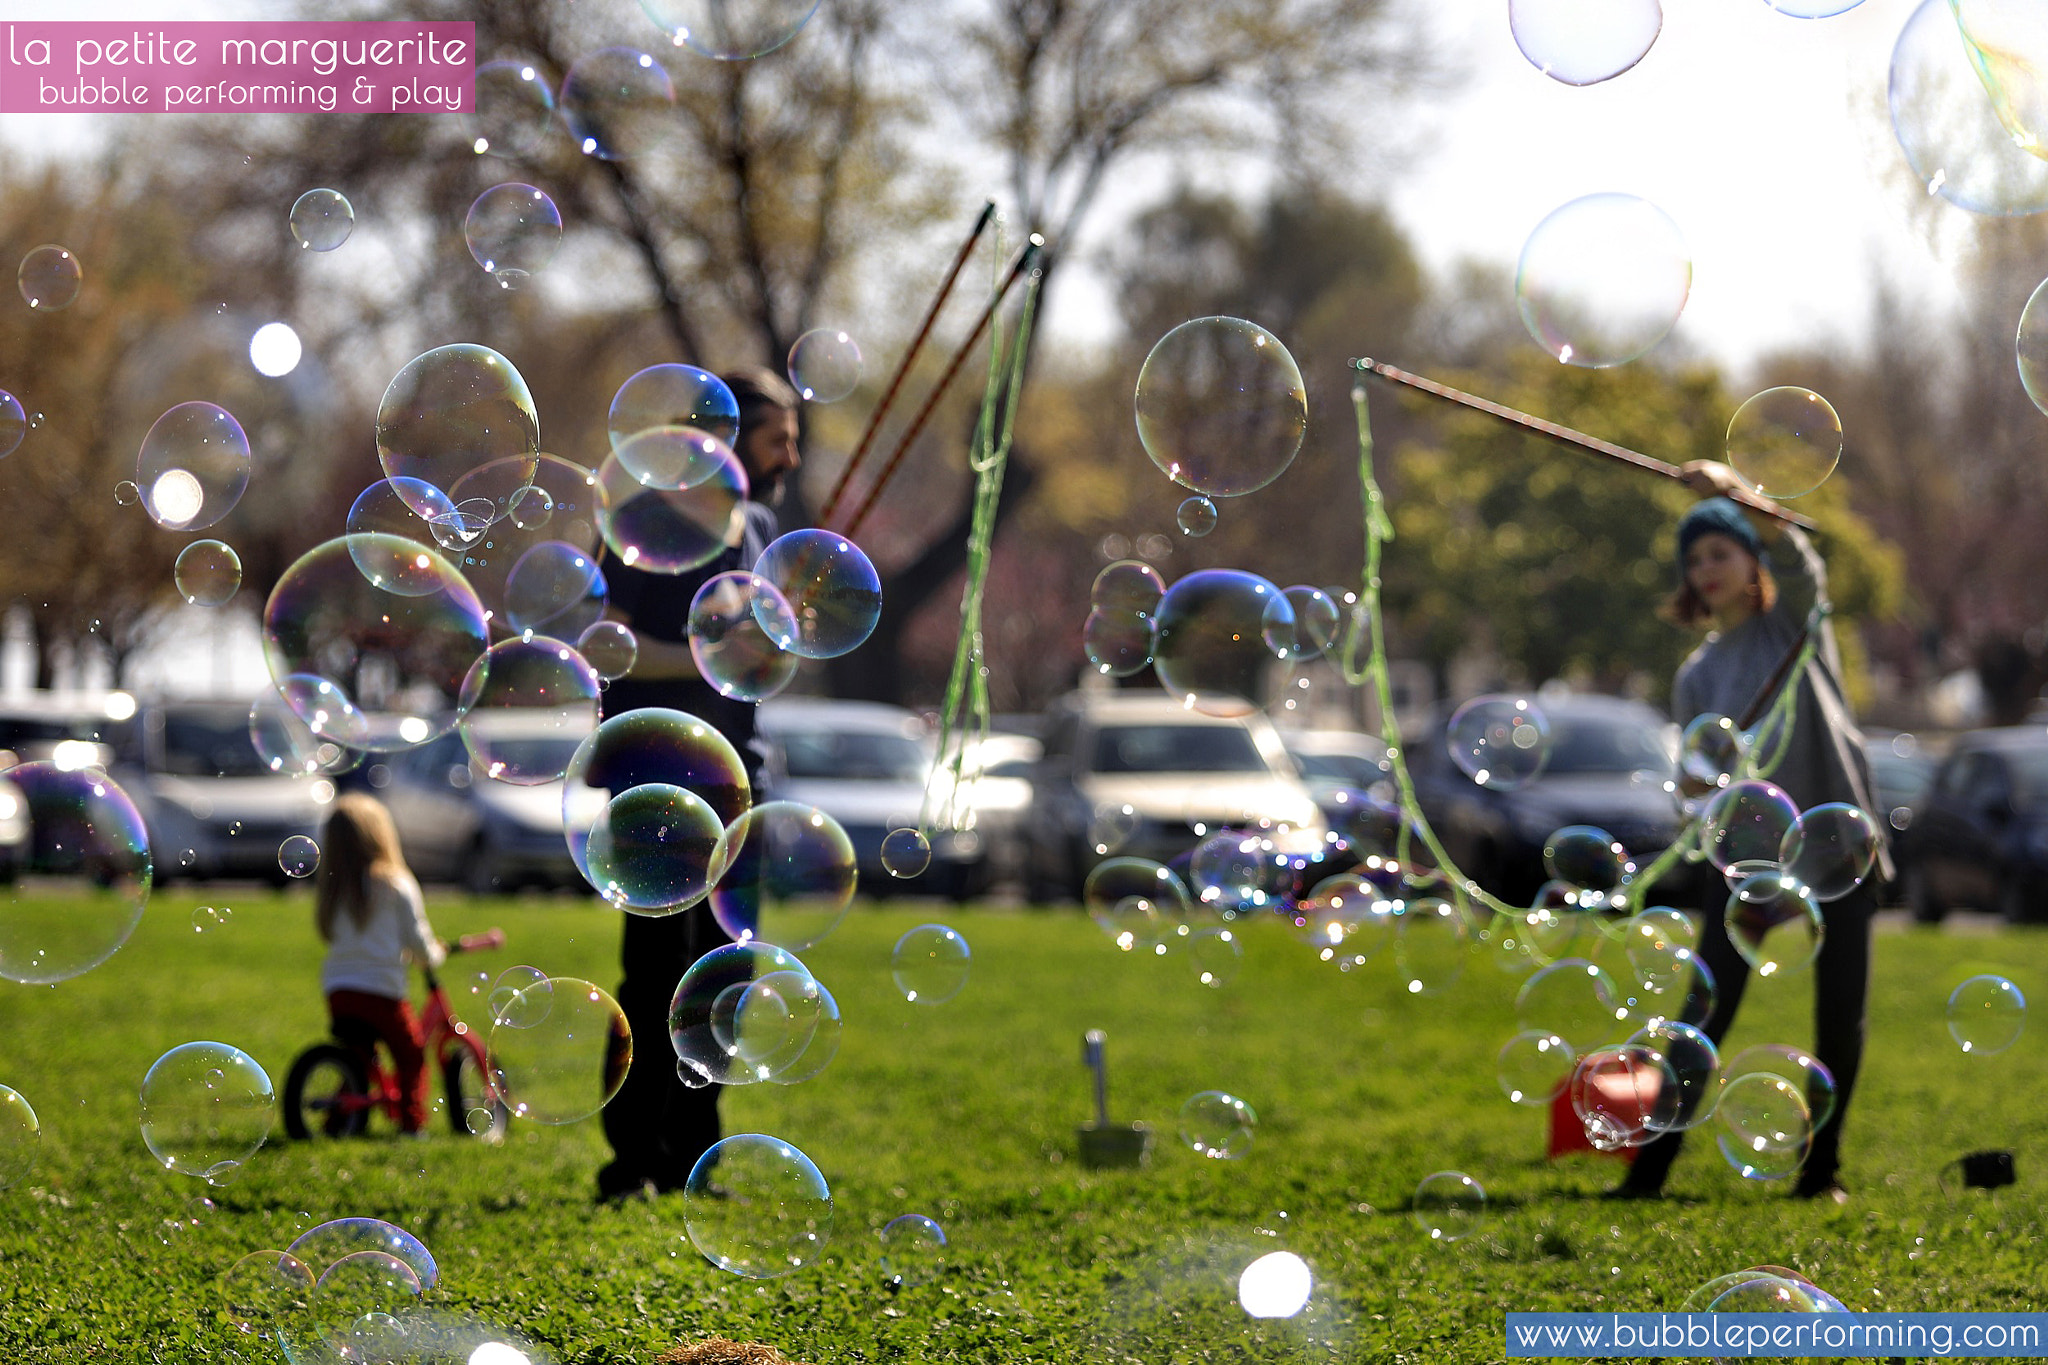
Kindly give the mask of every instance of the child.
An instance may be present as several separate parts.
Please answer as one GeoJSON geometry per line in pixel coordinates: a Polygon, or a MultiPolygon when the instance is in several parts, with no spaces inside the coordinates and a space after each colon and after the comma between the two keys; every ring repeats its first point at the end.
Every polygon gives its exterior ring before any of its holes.
{"type": "Polygon", "coordinates": [[[381,1037],[393,1057],[402,1101],[401,1125],[408,1134],[425,1128],[428,1080],[422,1032],[408,999],[408,961],[438,967],[447,956],[425,916],[420,885],[405,864],[392,816],[378,800],[363,793],[338,795],[323,832],[316,890],[316,926],[329,948],[321,973],[335,1037],[357,1053],[367,1074],[373,1063],[373,1043],[381,1037]]]}

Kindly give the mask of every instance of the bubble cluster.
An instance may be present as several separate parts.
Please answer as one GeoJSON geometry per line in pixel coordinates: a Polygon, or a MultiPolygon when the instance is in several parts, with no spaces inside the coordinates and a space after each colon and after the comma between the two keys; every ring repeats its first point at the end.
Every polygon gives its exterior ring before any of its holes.
{"type": "Polygon", "coordinates": [[[332,251],[344,244],[352,233],[355,217],[352,205],[340,192],[326,188],[317,188],[305,192],[294,201],[288,216],[288,224],[292,236],[302,249],[318,252],[332,251]]]}
{"type": "Polygon", "coordinates": [[[754,940],[720,946],[703,956],[684,973],[671,1002],[669,1017],[670,1042],[679,1061],[678,1075],[687,1086],[699,1087],[710,1084],[796,1083],[820,1072],[837,1053],[842,1029],[838,1003],[795,954],[771,944],[754,940]]]}
{"type": "Polygon", "coordinates": [[[1690,252],[1675,223],[1655,204],[1628,194],[1598,193],[1570,201],[1544,218],[1528,236],[1521,253],[1516,278],[1517,303],[1530,336],[1561,362],[1591,368],[1606,368],[1628,363],[1650,350],[1671,330],[1685,304],[1691,285],[1690,252]]]}
{"type": "Polygon", "coordinates": [[[150,1066],[141,1086],[141,1133],[152,1156],[168,1170],[217,1182],[227,1180],[259,1149],[267,1137],[276,1111],[276,1095],[268,1074],[244,1051],[222,1043],[200,1040],[171,1049],[150,1066]]]}
{"type": "Polygon", "coordinates": [[[683,1218],[690,1241],[703,1256],[721,1269],[749,1279],[764,1280],[786,1275],[816,1261],[829,1242],[835,1221],[831,1191],[815,1164],[796,1146],[770,1135],[747,1133],[724,1138],[705,1152],[691,1172],[683,1194],[683,1218]]]}
{"type": "Polygon", "coordinates": [[[1173,481],[1209,497],[1244,495],[1270,484],[1293,462],[1307,427],[1307,400],[1301,372],[1285,347],[1267,330],[1241,318],[1200,317],[1173,328],[1155,344],[1140,370],[1135,397],[1138,432],[1148,456],[1173,481]]]}

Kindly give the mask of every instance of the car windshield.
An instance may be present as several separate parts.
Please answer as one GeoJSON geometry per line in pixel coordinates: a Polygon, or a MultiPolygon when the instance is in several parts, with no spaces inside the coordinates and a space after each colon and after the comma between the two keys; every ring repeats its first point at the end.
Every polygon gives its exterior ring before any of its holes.
{"type": "Polygon", "coordinates": [[[1225,725],[1177,725],[1111,726],[1097,735],[1094,770],[1100,773],[1174,772],[1179,773],[1264,773],[1270,771],[1248,731],[1225,725]]]}
{"type": "Polygon", "coordinates": [[[907,736],[867,732],[807,731],[780,735],[786,773],[790,778],[877,781],[923,784],[930,764],[924,747],[907,736]]]}
{"type": "Polygon", "coordinates": [[[227,777],[260,776],[269,772],[253,746],[245,712],[224,711],[220,712],[166,712],[162,731],[163,772],[178,776],[227,777]]]}
{"type": "Polygon", "coordinates": [[[1641,770],[1662,772],[1672,767],[1672,758],[1663,745],[1661,726],[1631,720],[1582,718],[1552,719],[1553,748],[1544,772],[1551,774],[1597,773],[1629,773],[1641,770]]]}
{"type": "Polygon", "coordinates": [[[1294,752],[1293,757],[1305,776],[1311,779],[1339,782],[1358,787],[1368,787],[1386,776],[1387,770],[1361,756],[1344,754],[1327,754],[1319,755],[1294,752]]]}

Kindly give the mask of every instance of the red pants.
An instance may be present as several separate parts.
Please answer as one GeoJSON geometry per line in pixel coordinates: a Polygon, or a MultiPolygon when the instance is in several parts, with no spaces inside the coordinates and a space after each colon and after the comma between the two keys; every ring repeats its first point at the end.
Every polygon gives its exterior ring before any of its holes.
{"type": "Polygon", "coordinates": [[[400,1126],[409,1133],[422,1131],[427,1121],[428,1078],[422,1030],[409,1001],[350,990],[331,991],[327,998],[334,1035],[357,1055],[366,1075],[375,1074],[375,1056],[368,1029],[387,1046],[394,1063],[400,1100],[400,1126]]]}

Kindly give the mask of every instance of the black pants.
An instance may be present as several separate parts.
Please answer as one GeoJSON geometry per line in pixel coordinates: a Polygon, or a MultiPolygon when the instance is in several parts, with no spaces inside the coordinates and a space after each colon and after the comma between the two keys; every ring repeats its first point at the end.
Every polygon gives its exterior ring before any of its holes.
{"type": "MultiPolygon", "coordinates": [[[[1872,919],[1876,906],[1874,891],[1866,885],[1821,906],[1826,934],[1812,971],[1815,989],[1815,1055],[1834,1077],[1836,1097],[1832,1116],[1815,1134],[1797,1186],[1810,1190],[1823,1188],[1834,1180],[1838,1171],[1840,1138],[1862,1060],[1872,947],[1872,919]]],[[[1733,1023],[1749,978],[1750,966],[1729,940],[1724,923],[1725,896],[1718,896],[1718,880],[1707,893],[1699,944],[1700,957],[1712,973],[1719,992],[1715,1008],[1703,1029],[1719,1048],[1733,1023]]],[[[1640,1149],[1625,1183],[1630,1189],[1659,1191],[1682,1143],[1683,1132],[1670,1132],[1640,1149]]]]}

